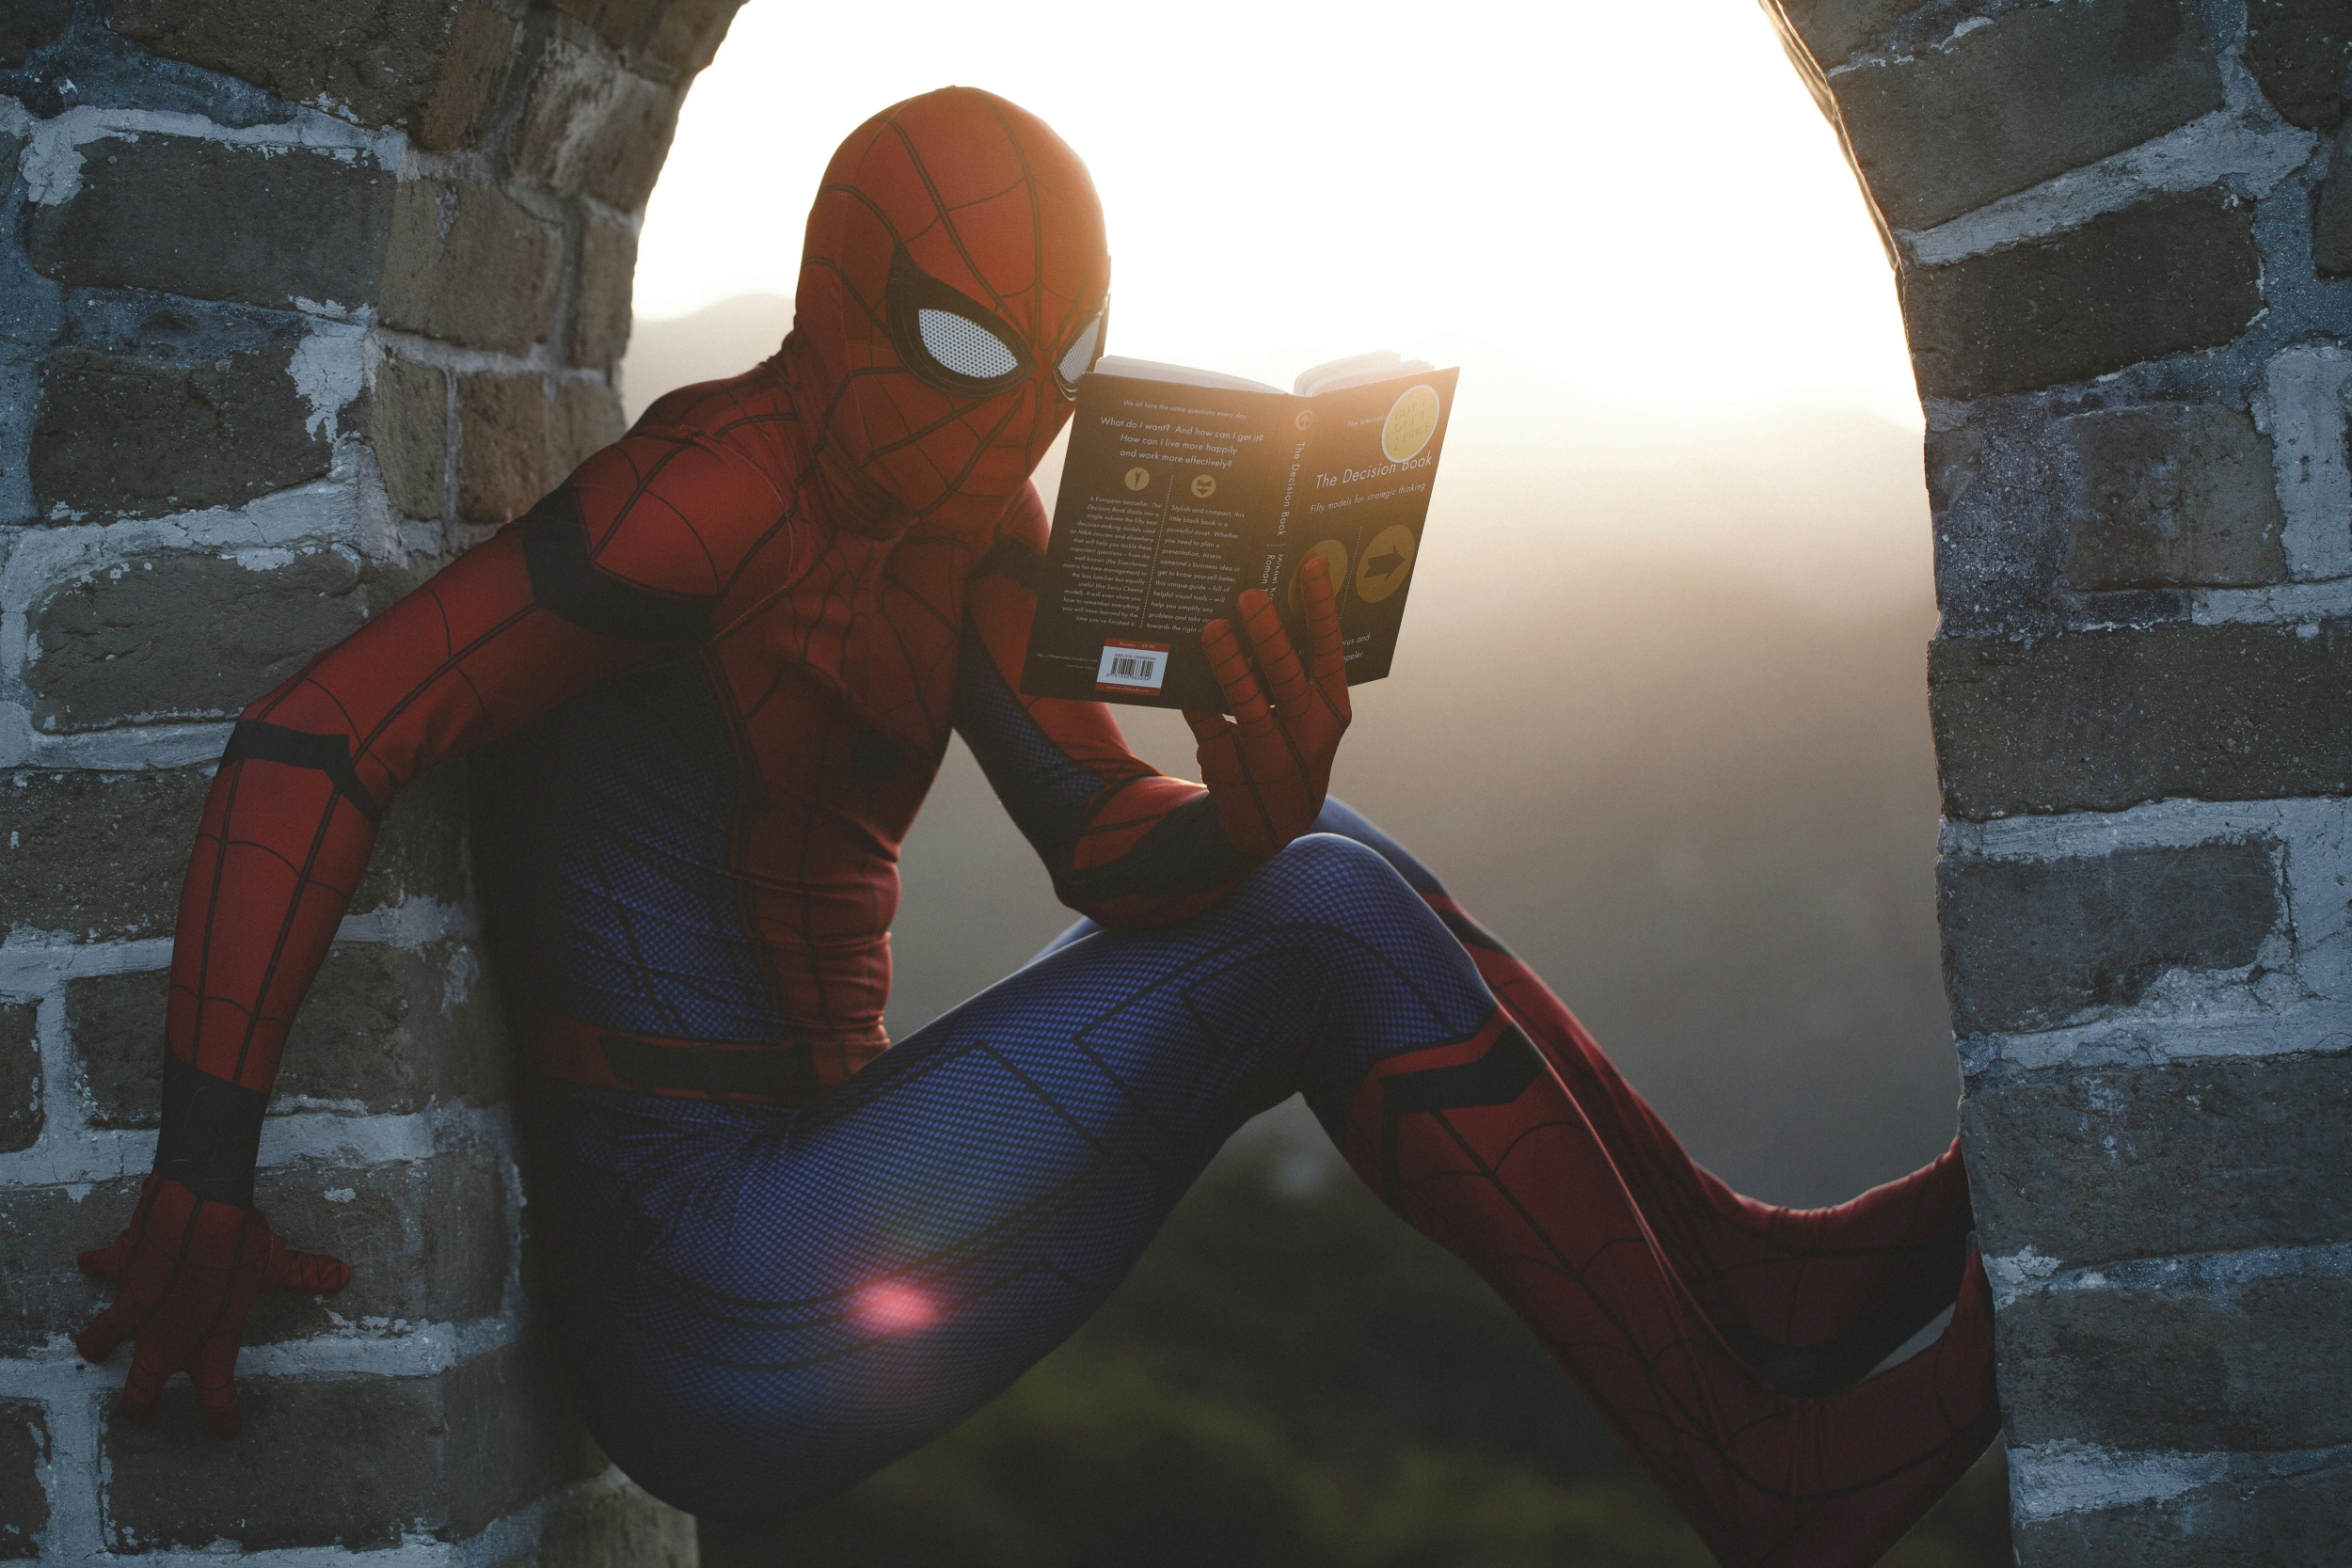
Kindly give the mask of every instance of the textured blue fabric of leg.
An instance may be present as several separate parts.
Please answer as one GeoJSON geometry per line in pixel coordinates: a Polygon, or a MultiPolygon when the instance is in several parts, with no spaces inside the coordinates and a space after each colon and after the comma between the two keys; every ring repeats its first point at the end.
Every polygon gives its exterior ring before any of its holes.
{"type": "Polygon", "coordinates": [[[550,1090],[541,1137],[564,1227],[587,1414],[596,1435],[627,1472],[660,1497],[707,1517],[768,1517],[839,1490],[962,1418],[1073,1331],[1120,1281],[1179,1196],[1238,1120],[1296,1086],[1332,1121],[1379,1057],[1472,1035],[1494,1005],[1459,947],[1387,863],[1353,841],[1313,834],[1287,847],[1214,911],[1170,929],[1093,932],[1039,959],[913,1036],[810,1107],[794,1113],[580,1089],[550,1090]]]}
{"type": "MultiPolygon", "coordinates": [[[[1440,880],[1398,843],[1365,817],[1334,798],[1328,798],[1311,831],[1345,838],[1375,850],[1417,893],[1448,895],[1440,880]]],[[[1058,935],[1028,961],[1035,962],[1100,929],[1090,919],[1081,917],[1058,935]]]]}

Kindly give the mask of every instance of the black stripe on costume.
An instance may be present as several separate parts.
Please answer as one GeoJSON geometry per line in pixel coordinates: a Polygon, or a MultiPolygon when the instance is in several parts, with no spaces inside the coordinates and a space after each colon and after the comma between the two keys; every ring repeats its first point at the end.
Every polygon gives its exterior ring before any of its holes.
{"type": "Polygon", "coordinates": [[[1004,577],[1020,586],[1034,591],[1041,579],[1044,555],[1025,542],[1010,535],[999,535],[971,570],[972,580],[991,574],[1004,577]]]}
{"type": "Polygon", "coordinates": [[[724,1050],[707,1046],[665,1043],[612,1031],[600,1035],[598,1044],[609,1067],[622,1082],[633,1087],[691,1091],[723,1100],[739,1096],[755,1096],[794,1104],[807,1103],[823,1088],[805,1052],[787,1047],[724,1050]]]}
{"type": "Polygon", "coordinates": [[[1263,863],[1263,859],[1234,847],[1226,836],[1213,797],[1203,794],[1168,812],[1118,858],[1102,866],[1089,869],[1055,868],[1055,881],[1066,903],[1078,908],[1129,896],[1181,898],[1203,893],[1247,876],[1263,863]]]}
{"type": "Polygon", "coordinates": [[[585,524],[576,494],[566,485],[546,496],[522,520],[525,561],[535,604],[593,634],[627,642],[691,642],[708,636],[709,602],[663,594],[611,576],[597,568],[588,552],[585,524]]]}
{"type": "Polygon", "coordinates": [[[1506,1105],[1515,1101],[1543,1069],[1543,1058],[1516,1024],[1507,1024],[1479,1058],[1470,1062],[1397,1074],[1383,1079],[1382,1164],[1385,1193],[1393,1199],[1400,1186],[1398,1127],[1405,1114],[1506,1105]]]}
{"type": "Polygon", "coordinates": [[[1433,912],[1465,947],[1485,950],[1505,957],[1514,957],[1509,949],[1476,922],[1461,911],[1433,906],[1433,912]]]}
{"type": "Polygon", "coordinates": [[[347,736],[310,734],[259,721],[238,721],[221,760],[223,766],[253,759],[320,771],[373,823],[380,823],[384,809],[360,784],[354,767],[347,736]]]}
{"type": "Polygon", "coordinates": [[[163,1122],[153,1169],[158,1176],[181,1182],[199,1198],[251,1208],[254,1200],[254,1174],[266,1101],[264,1094],[213,1076],[180,1059],[166,1048],[163,1073],[163,1122]]]}

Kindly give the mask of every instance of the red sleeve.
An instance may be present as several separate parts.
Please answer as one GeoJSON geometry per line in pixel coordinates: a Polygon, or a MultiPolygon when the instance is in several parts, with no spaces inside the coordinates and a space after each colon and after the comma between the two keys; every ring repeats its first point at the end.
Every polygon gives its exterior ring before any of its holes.
{"type": "Polygon", "coordinates": [[[1163,775],[1132,752],[1106,705],[1024,695],[1018,691],[1049,524],[1033,484],[1013,503],[967,589],[967,628],[955,720],[1008,811],[1043,860],[1063,902],[1104,925],[1148,926],[1177,921],[1214,904],[1261,862],[1230,844],[1203,786],[1163,775]]]}
{"type": "Polygon", "coordinates": [[[170,1053],[210,1077],[266,1094],[293,1017],[328,947],[373,845],[378,820],[394,793],[423,769],[512,731],[573,694],[650,654],[702,641],[715,610],[786,513],[768,467],[737,447],[698,435],[644,424],[588,461],[528,515],[464,556],[242,714],[207,800],[180,904],[167,1026],[170,1053]]]}

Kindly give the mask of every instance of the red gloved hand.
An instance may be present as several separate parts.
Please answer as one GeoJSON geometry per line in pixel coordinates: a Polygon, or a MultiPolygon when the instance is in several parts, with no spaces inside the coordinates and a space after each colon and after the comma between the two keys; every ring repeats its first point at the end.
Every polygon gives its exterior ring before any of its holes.
{"type": "Polygon", "coordinates": [[[351,1270],[334,1258],[291,1250],[259,1210],[199,1198],[182,1182],[150,1175],[130,1225],[110,1246],[79,1254],[78,1266],[89,1276],[121,1281],[117,1298],[76,1339],[86,1359],[100,1363],[127,1337],[137,1341],[121,1404],[123,1416],[141,1424],[151,1419],[163,1386],[175,1370],[187,1370],[211,1430],[221,1438],[234,1436],[242,1422],[231,1378],[247,1313],[260,1294],[280,1291],[332,1293],[348,1282],[351,1270]]]}
{"type": "Polygon", "coordinates": [[[1337,746],[1351,718],[1335,592],[1325,558],[1317,555],[1305,562],[1299,573],[1309,634],[1309,665],[1303,669],[1272,602],[1253,589],[1240,595],[1241,613],[1267,689],[1263,690],[1231,623],[1216,619],[1202,627],[1202,645],[1234,716],[1230,722],[1222,714],[1186,709],[1184,714],[1199,742],[1198,760],[1228,841],[1247,853],[1270,856],[1311,827],[1323,807],[1337,746]]]}

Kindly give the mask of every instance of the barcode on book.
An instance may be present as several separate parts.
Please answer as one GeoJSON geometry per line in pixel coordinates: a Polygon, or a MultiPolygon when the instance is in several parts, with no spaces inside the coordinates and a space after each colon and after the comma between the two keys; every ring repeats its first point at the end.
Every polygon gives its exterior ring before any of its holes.
{"type": "Polygon", "coordinates": [[[1114,641],[1104,644],[1097,671],[1097,689],[1159,691],[1165,681],[1168,646],[1114,641]]]}

